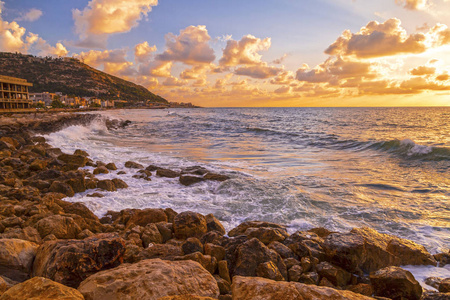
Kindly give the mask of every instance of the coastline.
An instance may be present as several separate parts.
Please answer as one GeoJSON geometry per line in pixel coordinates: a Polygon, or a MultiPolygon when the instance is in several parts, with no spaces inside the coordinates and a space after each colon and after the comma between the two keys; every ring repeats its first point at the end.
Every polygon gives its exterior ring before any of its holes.
{"type": "MultiPolygon", "coordinates": [[[[65,197],[87,190],[102,193],[96,189],[113,190],[127,186],[118,173],[115,180],[96,180],[95,172],[114,172],[114,165],[89,160],[89,154],[81,150],[67,155],[47,144],[45,139],[33,134],[53,132],[70,125],[87,124],[98,116],[91,114],[62,114],[33,118],[32,114],[10,119],[0,118],[0,184],[2,198],[0,204],[0,223],[1,243],[11,251],[7,255],[22,257],[26,248],[27,258],[19,263],[6,259],[1,260],[1,274],[5,285],[14,292],[12,286],[35,276],[47,278],[78,290],[85,299],[97,299],[104,283],[101,276],[116,276],[118,283],[120,275],[127,272],[120,265],[127,263],[140,268],[182,268],[179,273],[184,275],[183,293],[222,299],[249,299],[260,295],[261,290],[273,292],[271,300],[278,295],[313,293],[329,298],[330,293],[338,299],[364,299],[371,296],[396,297],[386,293],[386,282],[394,282],[393,278],[399,277],[402,284],[391,288],[396,293],[410,299],[421,299],[422,289],[405,271],[392,266],[409,265],[444,265],[450,263],[450,253],[431,254],[422,246],[410,241],[377,232],[369,228],[356,228],[347,233],[330,232],[322,227],[289,235],[283,225],[265,222],[245,222],[226,233],[219,220],[212,215],[203,215],[193,212],[176,212],[170,209],[126,209],[119,212],[110,212],[100,220],[82,204],[63,201],[65,197]],[[193,281],[204,283],[198,292],[187,288],[193,281]],[[93,174],[82,168],[86,165],[97,167],[93,174]],[[198,264],[190,265],[195,260],[198,264]]],[[[140,169],[143,179],[159,176],[183,176],[157,166],[141,166],[130,161],[129,167],[140,169]]],[[[198,168],[183,174],[190,184],[209,173],[198,168]]],[[[176,294],[164,294],[166,287],[156,281],[153,287],[161,297],[176,294]]],[[[151,293],[140,285],[132,299],[151,293]]],[[[209,180],[227,180],[219,174],[211,174],[209,180]]],[[[445,292],[446,280],[433,285],[445,292]]],[[[119,289],[113,290],[117,298],[124,291],[119,289]]],[[[423,299],[438,297],[429,292],[423,299]]],[[[114,124],[121,127],[127,124],[114,124]]]]}

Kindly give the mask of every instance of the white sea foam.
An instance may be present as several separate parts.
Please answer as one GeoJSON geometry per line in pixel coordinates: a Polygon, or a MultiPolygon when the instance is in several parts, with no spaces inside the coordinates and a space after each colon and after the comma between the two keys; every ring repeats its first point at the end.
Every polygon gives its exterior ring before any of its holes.
{"type": "Polygon", "coordinates": [[[409,148],[407,153],[408,153],[409,156],[420,155],[425,155],[431,153],[433,150],[433,148],[429,146],[416,144],[413,140],[409,139],[405,139],[400,142],[401,147],[402,146],[406,146],[409,148]]]}
{"type": "Polygon", "coordinates": [[[450,278],[450,265],[447,265],[443,267],[425,266],[413,266],[410,265],[406,266],[402,266],[402,268],[411,272],[414,276],[416,280],[420,283],[423,288],[430,290],[436,291],[436,289],[426,284],[425,285],[425,280],[430,277],[439,277],[444,279],[446,278],[450,278]]]}

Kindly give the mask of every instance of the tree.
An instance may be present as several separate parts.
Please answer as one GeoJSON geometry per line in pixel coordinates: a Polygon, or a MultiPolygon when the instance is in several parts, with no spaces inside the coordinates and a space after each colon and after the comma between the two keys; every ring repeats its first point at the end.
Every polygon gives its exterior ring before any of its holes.
{"type": "Polygon", "coordinates": [[[51,104],[52,108],[63,108],[66,106],[59,100],[55,100],[57,99],[53,100],[51,104]]]}

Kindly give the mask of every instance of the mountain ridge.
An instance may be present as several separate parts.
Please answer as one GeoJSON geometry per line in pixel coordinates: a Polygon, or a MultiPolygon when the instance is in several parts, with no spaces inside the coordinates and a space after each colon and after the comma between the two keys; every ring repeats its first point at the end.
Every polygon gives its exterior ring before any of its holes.
{"type": "Polygon", "coordinates": [[[130,103],[144,101],[164,103],[168,103],[167,100],[158,95],[154,94],[144,87],[98,70],[87,65],[75,58],[67,58],[39,57],[27,54],[4,52],[0,52],[0,75],[16,77],[25,79],[34,85],[28,90],[32,93],[47,92],[61,92],[68,95],[74,95],[82,97],[96,97],[108,100],[125,100],[130,103]]]}

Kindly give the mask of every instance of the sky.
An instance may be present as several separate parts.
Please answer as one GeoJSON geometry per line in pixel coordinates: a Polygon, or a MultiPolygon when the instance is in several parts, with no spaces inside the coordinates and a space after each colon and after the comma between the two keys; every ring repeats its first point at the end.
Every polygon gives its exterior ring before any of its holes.
{"type": "Polygon", "coordinates": [[[450,106],[450,0],[175,0],[0,0],[0,51],[17,52],[41,56],[74,57],[95,68],[144,86],[153,92],[173,102],[187,102],[206,107],[359,106],[450,106]]]}

